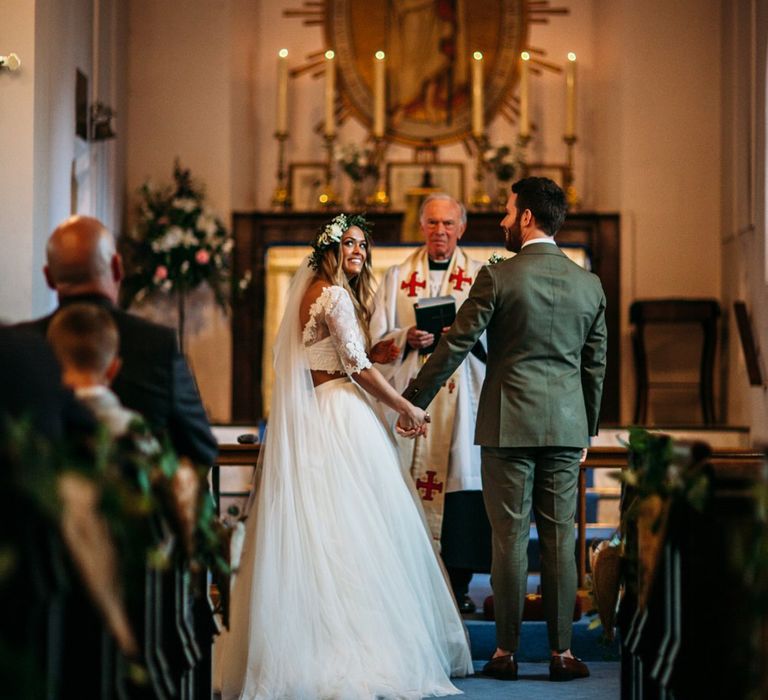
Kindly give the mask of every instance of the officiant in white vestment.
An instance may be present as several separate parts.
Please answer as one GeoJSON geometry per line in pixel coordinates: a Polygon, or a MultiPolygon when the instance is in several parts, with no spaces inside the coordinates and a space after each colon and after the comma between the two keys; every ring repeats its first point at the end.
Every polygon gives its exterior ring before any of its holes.
{"type": "MultiPolygon", "coordinates": [[[[489,571],[491,534],[481,494],[480,448],[474,443],[477,404],[485,374],[485,337],[440,390],[430,409],[432,420],[427,437],[410,440],[397,437],[402,467],[411,474],[421,498],[433,538],[441,543],[441,552],[461,612],[474,612],[475,604],[467,594],[473,571],[489,571]]],[[[466,228],[466,209],[448,194],[432,194],[423,202],[419,222],[426,243],[400,264],[388,269],[377,292],[370,328],[373,342],[391,339],[400,352],[391,363],[377,366],[398,391],[404,391],[429,355],[419,353],[434,344],[435,336],[416,327],[414,302],[440,296],[453,296],[457,310],[465,299],[482,263],[473,259],[457,245],[466,228]]],[[[392,426],[397,416],[386,414],[392,426]]]]}

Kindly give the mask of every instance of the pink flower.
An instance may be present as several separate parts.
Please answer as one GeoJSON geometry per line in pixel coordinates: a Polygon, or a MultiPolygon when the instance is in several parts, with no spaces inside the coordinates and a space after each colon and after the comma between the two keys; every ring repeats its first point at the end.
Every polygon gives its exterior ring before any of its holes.
{"type": "Polygon", "coordinates": [[[156,268],[154,275],[154,280],[157,282],[164,280],[168,277],[168,270],[166,266],[160,265],[156,268]]]}
{"type": "Polygon", "coordinates": [[[204,265],[208,263],[210,259],[210,255],[208,251],[204,249],[201,249],[196,252],[195,257],[196,262],[201,265],[204,265]]]}

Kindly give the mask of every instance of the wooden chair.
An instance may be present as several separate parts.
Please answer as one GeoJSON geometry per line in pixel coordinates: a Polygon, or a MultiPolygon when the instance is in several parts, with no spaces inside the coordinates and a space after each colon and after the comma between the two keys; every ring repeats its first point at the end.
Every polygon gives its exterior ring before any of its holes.
{"type": "Polygon", "coordinates": [[[700,401],[704,425],[715,424],[714,394],[714,370],[717,336],[717,323],[721,313],[719,302],[712,299],[657,299],[634,301],[630,307],[630,322],[633,326],[632,339],[635,363],[636,385],[636,397],[634,422],[641,425],[647,422],[649,389],[655,385],[660,387],[661,383],[650,382],[645,342],[645,329],[647,324],[700,324],[703,331],[703,340],[698,381],[700,401]]]}

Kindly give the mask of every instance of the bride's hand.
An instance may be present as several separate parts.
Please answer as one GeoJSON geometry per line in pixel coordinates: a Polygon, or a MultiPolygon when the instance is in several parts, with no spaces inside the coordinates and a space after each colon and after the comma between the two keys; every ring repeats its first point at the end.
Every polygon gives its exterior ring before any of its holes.
{"type": "Polygon", "coordinates": [[[369,359],[373,362],[379,364],[387,364],[393,362],[400,355],[400,350],[393,339],[379,341],[369,350],[369,359]]]}
{"type": "Polygon", "coordinates": [[[407,402],[407,403],[399,412],[400,416],[396,425],[396,429],[399,434],[404,437],[414,437],[427,434],[427,425],[430,421],[430,417],[428,412],[407,402]]]}

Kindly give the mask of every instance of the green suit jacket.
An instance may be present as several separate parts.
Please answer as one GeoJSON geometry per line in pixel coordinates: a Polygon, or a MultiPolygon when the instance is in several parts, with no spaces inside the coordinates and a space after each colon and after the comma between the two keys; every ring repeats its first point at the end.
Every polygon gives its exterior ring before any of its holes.
{"type": "Polygon", "coordinates": [[[549,243],[537,243],[525,247],[514,257],[481,269],[449,332],[442,337],[435,351],[403,395],[416,405],[425,408],[477,341],[483,331],[487,331],[488,360],[486,376],[479,402],[475,435],[476,444],[491,447],[522,447],[545,446],[585,447],[597,431],[606,359],[605,295],[598,277],[575,264],[557,247],[549,243]]]}

